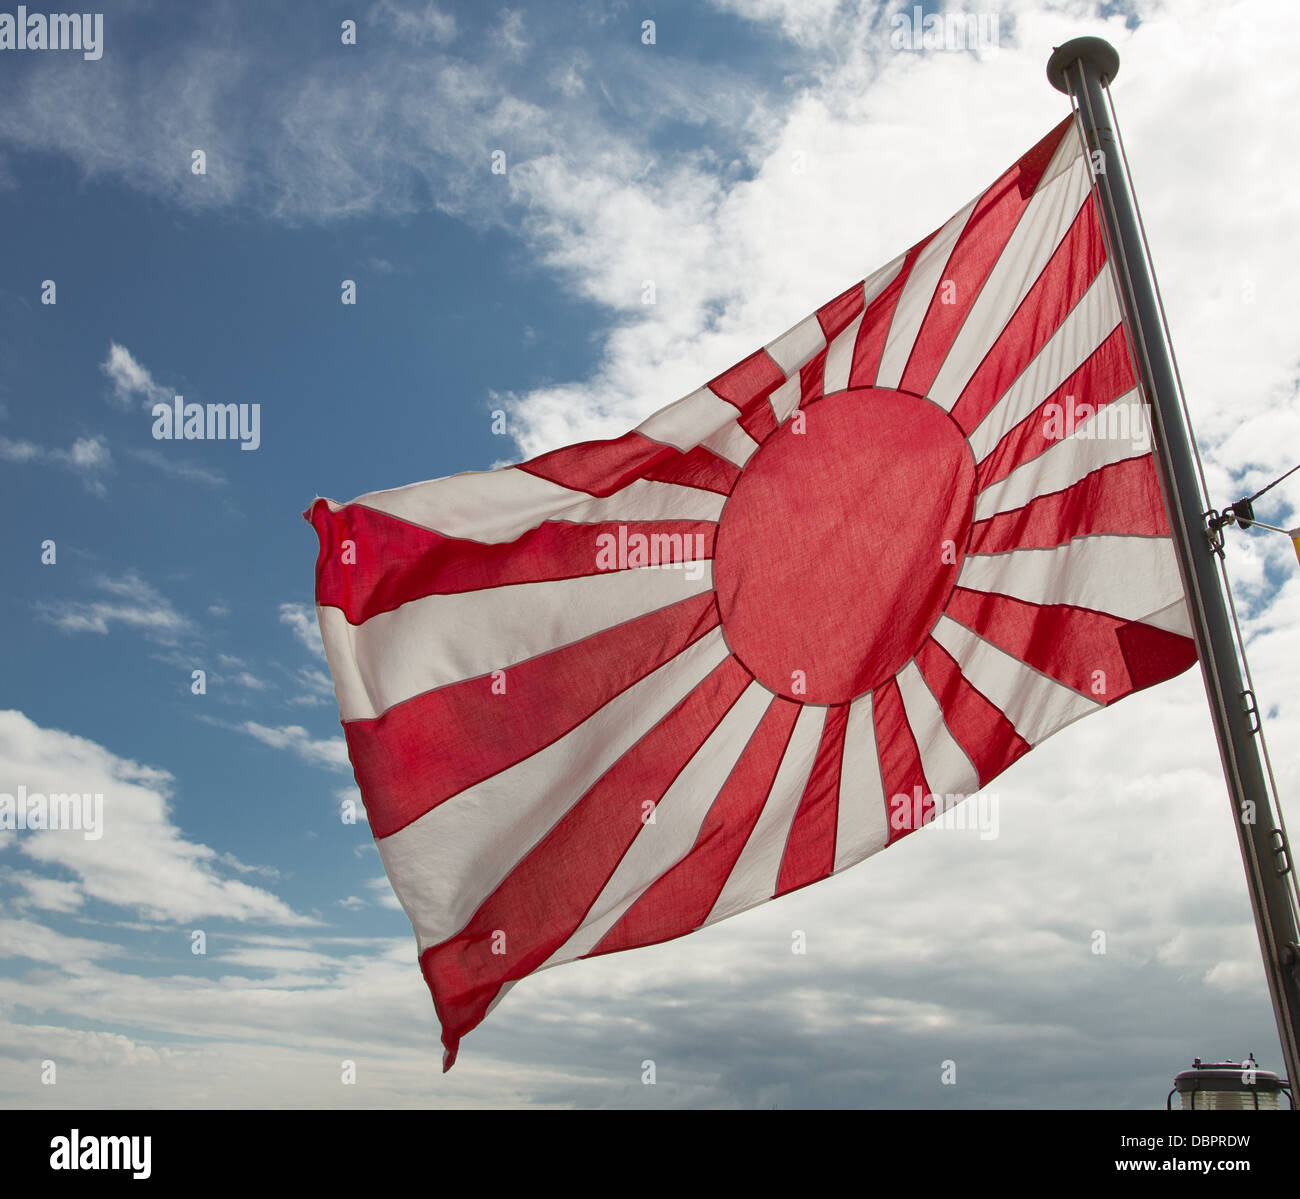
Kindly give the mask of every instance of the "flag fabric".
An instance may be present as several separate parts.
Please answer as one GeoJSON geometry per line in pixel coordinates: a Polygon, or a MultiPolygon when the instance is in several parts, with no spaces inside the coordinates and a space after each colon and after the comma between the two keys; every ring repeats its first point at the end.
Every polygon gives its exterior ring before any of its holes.
{"type": "Polygon", "coordinates": [[[1069,117],[940,229],[736,365],[619,438],[573,445],[516,465],[367,494],[346,505],[318,498],[307,515],[320,537],[316,604],[351,761],[386,872],[412,924],[451,1067],[460,1043],[516,981],[546,966],[672,939],[848,868],[928,822],[1066,724],[1187,669],[1196,657],[1143,408],[1077,124],[1069,117]]]}

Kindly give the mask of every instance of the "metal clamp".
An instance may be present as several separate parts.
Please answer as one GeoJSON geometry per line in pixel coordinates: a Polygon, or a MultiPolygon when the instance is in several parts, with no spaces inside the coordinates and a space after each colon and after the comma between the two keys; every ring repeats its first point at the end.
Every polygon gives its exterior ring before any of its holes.
{"type": "Polygon", "coordinates": [[[1284,876],[1292,871],[1292,862],[1288,844],[1283,833],[1279,828],[1272,829],[1273,851],[1276,862],[1276,869],[1279,876],[1284,876]]]}
{"type": "Polygon", "coordinates": [[[1240,692],[1244,712],[1250,722],[1249,732],[1253,735],[1259,734],[1261,727],[1260,716],[1256,699],[1252,691],[1248,689],[1240,692]]]}

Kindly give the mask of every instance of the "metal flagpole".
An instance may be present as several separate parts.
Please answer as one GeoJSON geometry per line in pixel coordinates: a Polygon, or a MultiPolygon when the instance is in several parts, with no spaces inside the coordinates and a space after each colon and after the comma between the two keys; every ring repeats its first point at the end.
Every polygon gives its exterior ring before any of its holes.
{"type": "Polygon", "coordinates": [[[1053,87],[1075,99],[1093,166],[1094,187],[1140,379],[1155,432],[1155,449],[1197,649],[1231,801],[1248,887],[1287,1072],[1293,1085],[1300,1081],[1300,935],[1288,885],[1292,857],[1266,785],[1257,739],[1260,729],[1256,698],[1243,681],[1236,639],[1220,583],[1206,500],[1202,495],[1189,432],[1183,418],[1180,393],[1162,329],[1163,323],[1117,133],[1112,121],[1107,90],[1119,67],[1118,52],[1103,39],[1083,36],[1054,49],[1046,70],[1053,87]]]}

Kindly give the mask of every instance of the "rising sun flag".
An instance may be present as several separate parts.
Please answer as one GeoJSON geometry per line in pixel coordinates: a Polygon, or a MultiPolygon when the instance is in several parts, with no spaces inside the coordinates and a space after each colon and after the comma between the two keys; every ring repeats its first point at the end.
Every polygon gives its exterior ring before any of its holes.
{"type": "Polygon", "coordinates": [[[1071,115],[935,233],[715,379],[617,439],[582,443],[516,465],[367,494],[345,505],[319,498],[307,514],[320,537],[316,603],[351,760],[386,872],[411,921],[451,1067],[461,1041],[519,979],[548,966],[675,938],[848,868],[917,829],[1069,723],[1185,670],[1197,660],[1186,602],[1082,135],[1071,115]]]}

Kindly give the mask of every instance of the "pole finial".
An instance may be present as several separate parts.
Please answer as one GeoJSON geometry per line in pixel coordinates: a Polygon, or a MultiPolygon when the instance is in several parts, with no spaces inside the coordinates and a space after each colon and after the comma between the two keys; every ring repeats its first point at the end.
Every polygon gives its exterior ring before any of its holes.
{"type": "Polygon", "coordinates": [[[1053,87],[1065,94],[1072,94],[1066,78],[1066,70],[1076,61],[1082,59],[1096,71],[1105,86],[1116,78],[1119,67],[1119,54],[1110,43],[1098,37],[1087,36],[1073,39],[1054,49],[1047,66],[1047,76],[1053,87]]]}

